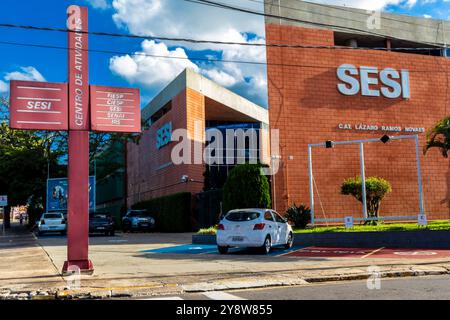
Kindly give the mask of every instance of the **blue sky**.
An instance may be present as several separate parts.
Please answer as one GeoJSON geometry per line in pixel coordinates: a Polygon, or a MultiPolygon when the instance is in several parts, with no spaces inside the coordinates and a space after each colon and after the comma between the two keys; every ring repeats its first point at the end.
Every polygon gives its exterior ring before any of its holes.
{"type": "MultiPolygon", "coordinates": [[[[0,23],[65,28],[66,9],[69,4],[89,5],[90,30],[121,33],[128,33],[175,37],[187,37],[201,39],[213,39],[243,42],[264,42],[264,22],[262,17],[202,6],[181,0],[43,0],[37,1],[1,0],[0,23]]],[[[260,65],[245,65],[233,63],[208,63],[195,61],[193,57],[202,57],[211,56],[230,60],[265,61],[264,49],[235,47],[220,48],[216,46],[144,41],[136,39],[102,37],[90,36],[90,49],[111,50],[125,53],[142,52],[150,54],[188,57],[192,60],[170,59],[143,57],[138,58],[124,54],[116,54],[90,53],[90,84],[140,87],[144,105],[172,79],[186,67],[190,67],[217,82],[261,105],[266,106],[267,102],[266,84],[266,68],[260,65]]],[[[7,95],[8,79],[23,78],[56,82],[67,82],[67,52],[63,50],[35,48],[0,44],[0,94],[7,95]]],[[[355,6],[370,9],[378,9],[382,8],[386,11],[448,20],[450,16],[450,0],[317,0],[317,2],[355,6]]],[[[14,29],[1,27],[0,32],[0,42],[14,42],[50,45],[63,47],[67,45],[67,35],[63,33],[14,29]]],[[[219,0],[235,5],[261,11],[263,6],[258,1],[242,0],[219,0]]]]}

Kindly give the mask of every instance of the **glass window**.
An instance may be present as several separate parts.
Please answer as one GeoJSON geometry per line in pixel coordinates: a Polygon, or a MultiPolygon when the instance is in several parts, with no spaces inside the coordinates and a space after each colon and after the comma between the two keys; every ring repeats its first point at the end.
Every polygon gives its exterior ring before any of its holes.
{"type": "Polygon", "coordinates": [[[49,213],[44,215],[44,219],[60,219],[62,218],[62,214],[58,213],[49,213]]]}
{"type": "Polygon", "coordinates": [[[266,211],[265,216],[264,214],[264,219],[270,221],[274,221],[272,214],[270,211],[266,211]]]}
{"type": "Polygon", "coordinates": [[[285,223],[285,221],[278,213],[274,212],[273,211],[275,218],[276,222],[281,223],[285,223]]]}
{"type": "Polygon", "coordinates": [[[251,221],[256,219],[259,218],[260,214],[258,212],[238,211],[234,211],[236,212],[231,212],[226,216],[226,220],[230,221],[237,222],[251,221]]]}

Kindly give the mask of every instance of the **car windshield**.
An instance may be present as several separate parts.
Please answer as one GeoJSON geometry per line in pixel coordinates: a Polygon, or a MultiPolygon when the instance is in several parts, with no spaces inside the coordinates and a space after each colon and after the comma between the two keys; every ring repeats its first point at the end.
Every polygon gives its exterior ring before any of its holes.
{"type": "Polygon", "coordinates": [[[147,212],[143,211],[133,211],[128,214],[129,217],[147,217],[150,215],[147,212]]]}
{"type": "Polygon", "coordinates": [[[58,213],[48,213],[50,214],[45,214],[44,217],[44,219],[60,219],[62,218],[62,214],[58,213]]]}
{"type": "Polygon", "coordinates": [[[254,220],[260,217],[260,213],[258,212],[238,211],[227,213],[226,220],[231,221],[237,222],[250,221],[254,220]]]}

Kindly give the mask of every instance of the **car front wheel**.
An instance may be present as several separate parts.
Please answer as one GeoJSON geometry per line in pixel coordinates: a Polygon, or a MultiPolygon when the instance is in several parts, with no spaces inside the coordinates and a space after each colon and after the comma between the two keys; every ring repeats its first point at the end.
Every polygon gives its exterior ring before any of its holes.
{"type": "Polygon", "coordinates": [[[224,246],[218,246],[218,250],[220,254],[226,254],[228,251],[228,247],[224,246]]]}
{"type": "Polygon", "coordinates": [[[262,247],[261,248],[262,253],[265,254],[269,254],[269,253],[271,249],[271,244],[272,246],[270,236],[267,236],[264,241],[264,243],[262,247]]]}
{"type": "Polygon", "coordinates": [[[293,245],[293,237],[292,233],[289,233],[288,237],[287,242],[285,245],[286,250],[287,249],[291,249],[293,245]]]}

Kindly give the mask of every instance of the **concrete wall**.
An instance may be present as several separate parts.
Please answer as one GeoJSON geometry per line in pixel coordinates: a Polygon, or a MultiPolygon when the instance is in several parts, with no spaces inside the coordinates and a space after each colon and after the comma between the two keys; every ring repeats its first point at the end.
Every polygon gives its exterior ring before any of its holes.
{"type": "Polygon", "coordinates": [[[381,13],[380,18],[380,28],[374,28],[369,27],[370,18],[375,13],[370,11],[346,7],[326,5],[295,0],[266,0],[265,11],[268,14],[286,17],[296,20],[301,20],[302,22],[272,18],[266,18],[266,23],[271,24],[279,24],[291,26],[328,29],[357,34],[366,33],[388,38],[399,38],[407,41],[423,43],[428,43],[433,45],[442,46],[450,43],[450,22],[442,20],[426,19],[426,18],[386,13],[381,13]]]}
{"type": "MultiPolygon", "coordinates": [[[[309,204],[309,191],[307,149],[308,143],[321,143],[327,140],[339,141],[380,137],[385,133],[378,131],[338,130],[338,123],[394,125],[430,128],[449,113],[448,101],[449,97],[447,76],[450,69],[450,59],[412,54],[362,50],[278,48],[269,47],[267,52],[269,88],[269,113],[271,129],[280,129],[282,168],[276,176],[276,209],[281,212],[294,202],[309,204]],[[359,66],[374,66],[380,68],[410,69],[411,99],[389,99],[382,97],[345,96],[338,92],[336,70],[344,62],[359,66]]],[[[380,143],[365,146],[366,176],[382,176],[392,183],[393,191],[382,204],[382,216],[418,214],[419,207],[414,142],[409,140],[384,145],[380,143]]],[[[358,145],[327,149],[314,149],[313,154],[315,179],[319,193],[315,192],[316,206],[316,218],[341,218],[347,215],[361,216],[361,204],[351,197],[340,195],[340,185],[345,178],[359,176],[359,162],[358,145]]],[[[431,219],[449,219],[448,203],[450,188],[450,170],[449,161],[443,158],[438,150],[433,150],[425,157],[421,155],[426,212],[431,219]]],[[[274,24],[267,24],[266,29],[267,43],[311,44],[316,45],[334,45],[333,31],[274,24]]],[[[424,145],[426,136],[422,133],[420,137],[421,149],[424,145]]]]}

